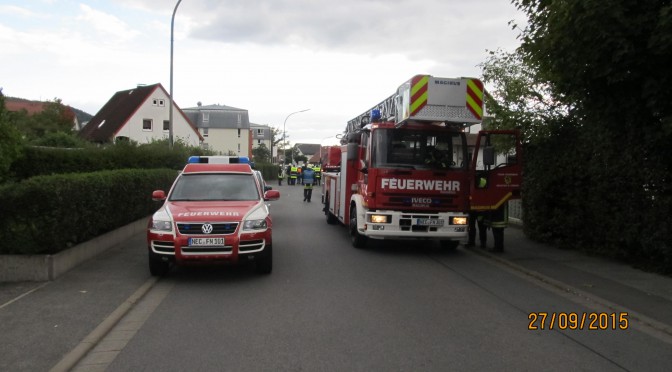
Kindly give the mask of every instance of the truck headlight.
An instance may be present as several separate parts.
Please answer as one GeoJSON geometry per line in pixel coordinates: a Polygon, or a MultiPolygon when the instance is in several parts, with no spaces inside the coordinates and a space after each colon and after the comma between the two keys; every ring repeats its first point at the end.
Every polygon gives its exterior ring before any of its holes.
{"type": "Polygon", "coordinates": [[[152,230],[167,231],[169,232],[172,231],[172,225],[171,221],[159,220],[152,220],[152,230]]]}
{"type": "Polygon", "coordinates": [[[244,221],[243,226],[243,230],[262,230],[267,228],[267,224],[265,219],[260,219],[258,220],[248,220],[244,221]]]}
{"type": "Polygon", "coordinates": [[[453,217],[452,216],[450,225],[467,225],[468,218],[466,217],[453,217]]]}
{"type": "Polygon", "coordinates": [[[382,223],[380,224],[386,223],[390,223],[391,219],[391,216],[387,215],[383,215],[371,214],[369,217],[371,223],[382,223]]]}

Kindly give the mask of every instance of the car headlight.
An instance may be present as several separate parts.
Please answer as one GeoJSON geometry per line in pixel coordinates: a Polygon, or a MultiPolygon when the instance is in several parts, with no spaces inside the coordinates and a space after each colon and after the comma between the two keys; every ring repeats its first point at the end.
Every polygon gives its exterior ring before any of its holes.
{"type": "Polygon", "coordinates": [[[159,220],[152,220],[152,230],[167,231],[172,231],[172,225],[171,221],[159,220]]]}
{"type": "Polygon", "coordinates": [[[267,228],[267,223],[265,219],[260,219],[258,220],[248,220],[244,221],[243,228],[243,230],[262,230],[267,228]]]}

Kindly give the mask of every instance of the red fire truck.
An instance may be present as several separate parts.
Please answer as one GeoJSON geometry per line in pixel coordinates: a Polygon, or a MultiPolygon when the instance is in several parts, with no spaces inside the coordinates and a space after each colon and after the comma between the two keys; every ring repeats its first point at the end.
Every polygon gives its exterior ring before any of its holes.
{"type": "Polygon", "coordinates": [[[469,146],[465,129],[482,122],[484,89],[481,80],[470,78],[439,78],[426,75],[418,75],[398,87],[397,92],[349,122],[341,139],[340,158],[328,157],[322,168],[334,170],[323,174],[322,199],[327,222],[331,224],[341,223],[348,227],[353,245],[358,248],[364,247],[369,239],[415,239],[438,240],[442,246],[454,250],[467,235],[469,210],[493,210],[499,208],[508,200],[520,196],[520,182],[522,175],[519,136],[516,131],[486,131],[479,133],[475,146],[469,146]],[[476,177],[487,180],[476,185],[476,177]]]}

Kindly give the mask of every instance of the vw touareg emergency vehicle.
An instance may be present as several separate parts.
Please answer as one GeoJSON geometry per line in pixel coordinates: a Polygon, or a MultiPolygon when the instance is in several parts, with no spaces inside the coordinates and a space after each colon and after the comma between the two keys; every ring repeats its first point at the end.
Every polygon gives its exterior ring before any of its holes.
{"type": "Polygon", "coordinates": [[[149,220],[147,234],[150,273],[155,276],[164,275],[169,269],[172,262],[178,265],[199,264],[238,263],[254,261],[258,272],[266,274],[272,272],[272,221],[266,201],[276,200],[281,196],[277,190],[263,190],[246,157],[194,156],[178,176],[167,195],[164,190],[155,190],[152,195],[153,200],[165,202],[162,206],[149,220]]]}

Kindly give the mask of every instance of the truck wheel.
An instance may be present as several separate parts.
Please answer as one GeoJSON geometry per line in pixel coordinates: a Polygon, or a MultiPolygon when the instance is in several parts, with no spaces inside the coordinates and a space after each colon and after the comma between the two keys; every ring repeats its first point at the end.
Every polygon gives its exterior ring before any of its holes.
{"type": "Polygon", "coordinates": [[[164,261],[157,255],[155,253],[149,252],[149,268],[151,276],[164,276],[169,271],[170,265],[169,261],[164,261]]]}
{"type": "Polygon", "coordinates": [[[263,257],[259,258],[256,263],[256,272],[260,274],[271,274],[273,266],[273,262],[272,245],[270,245],[265,248],[263,257]]]}
{"type": "Polygon", "coordinates": [[[339,221],[338,220],[329,210],[330,205],[329,204],[329,195],[327,194],[325,198],[324,209],[326,216],[326,220],[327,224],[335,224],[339,221]]]}
{"type": "Polygon", "coordinates": [[[358,248],[364,248],[367,241],[367,237],[360,234],[357,229],[357,219],[356,206],[352,206],[350,212],[350,219],[349,230],[353,247],[358,248]]]}
{"type": "Polygon", "coordinates": [[[455,240],[441,240],[440,242],[441,248],[449,251],[453,251],[456,250],[459,244],[459,241],[455,240]]]}

